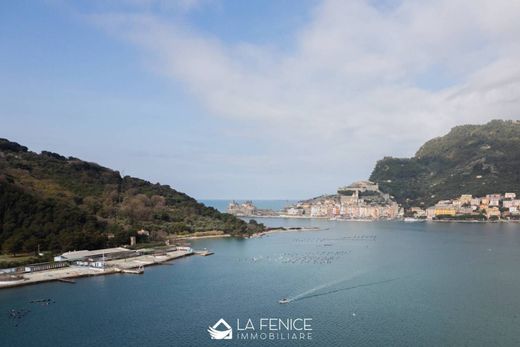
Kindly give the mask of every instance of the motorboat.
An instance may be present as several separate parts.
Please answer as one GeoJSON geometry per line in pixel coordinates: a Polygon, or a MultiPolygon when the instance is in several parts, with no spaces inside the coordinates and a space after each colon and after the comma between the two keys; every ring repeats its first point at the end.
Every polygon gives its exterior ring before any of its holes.
{"type": "Polygon", "coordinates": [[[280,305],[281,304],[285,304],[289,303],[289,299],[285,298],[282,299],[278,301],[280,305]]]}

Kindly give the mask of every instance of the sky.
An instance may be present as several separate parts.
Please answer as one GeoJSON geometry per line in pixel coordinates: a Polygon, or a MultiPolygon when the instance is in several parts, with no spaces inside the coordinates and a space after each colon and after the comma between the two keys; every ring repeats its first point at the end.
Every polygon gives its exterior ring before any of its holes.
{"type": "Polygon", "coordinates": [[[455,125],[484,123],[492,119],[520,119],[520,2],[507,0],[457,0],[415,1],[381,0],[247,0],[138,0],[38,1],[23,0],[0,2],[0,137],[21,143],[34,151],[48,150],[98,163],[130,175],[165,184],[199,199],[301,199],[334,192],[337,187],[368,177],[377,161],[385,156],[410,157],[428,139],[445,134],[455,125]]]}

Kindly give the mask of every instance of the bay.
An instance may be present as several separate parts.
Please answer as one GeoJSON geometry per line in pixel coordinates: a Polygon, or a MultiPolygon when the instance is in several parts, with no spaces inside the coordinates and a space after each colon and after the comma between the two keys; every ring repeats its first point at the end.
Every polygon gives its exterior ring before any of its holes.
{"type": "Polygon", "coordinates": [[[520,226],[515,224],[368,222],[346,222],[309,219],[258,219],[269,226],[316,227],[321,230],[281,232],[254,239],[205,239],[192,242],[194,248],[208,248],[215,252],[214,256],[204,257],[194,256],[175,261],[169,266],[146,267],[144,275],[113,275],[78,279],[74,285],[54,282],[0,291],[0,346],[212,346],[219,345],[242,346],[418,346],[461,345],[484,346],[494,345],[509,346],[520,344],[520,251],[520,226]],[[237,320],[271,318],[312,318],[312,339],[247,341],[233,340],[221,341],[211,340],[207,329],[222,318],[235,328],[237,320]],[[8,316],[11,309],[31,310],[22,318],[13,320],[8,316]],[[48,305],[30,304],[31,300],[47,298],[56,301],[48,305]],[[283,297],[291,301],[284,305],[277,303],[283,297]]]}

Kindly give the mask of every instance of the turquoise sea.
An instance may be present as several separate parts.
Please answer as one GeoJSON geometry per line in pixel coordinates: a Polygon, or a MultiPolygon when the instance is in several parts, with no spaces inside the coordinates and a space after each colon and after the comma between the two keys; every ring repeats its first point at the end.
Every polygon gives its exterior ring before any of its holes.
{"type": "Polygon", "coordinates": [[[208,239],[192,242],[195,248],[209,248],[216,253],[208,257],[192,256],[163,266],[147,267],[143,275],[114,275],[78,279],[76,284],[48,283],[0,291],[0,346],[308,346],[519,346],[520,340],[520,225],[506,224],[368,222],[346,222],[317,220],[261,219],[268,226],[293,226],[318,227],[322,230],[284,232],[253,239],[208,239]],[[312,340],[276,340],[250,341],[238,340],[236,330],[232,340],[211,340],[207,329],[222,318],[235,329],[237,319],[257,321],[262,318],[301,318],[312,318],[312,340]],[[9,318],[10,309],[31,310],[20,319],[9,318]],[[53,299],[50,305],[30,304],[31,299],[53,299]],[[283,305],[277,302],[283,297],[291,302],[283,305]]]}

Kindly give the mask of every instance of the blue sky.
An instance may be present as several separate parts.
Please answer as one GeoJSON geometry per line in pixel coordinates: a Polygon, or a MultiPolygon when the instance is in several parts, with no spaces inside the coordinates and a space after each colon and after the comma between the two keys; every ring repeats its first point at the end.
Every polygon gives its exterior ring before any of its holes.
{"type": "Polygon", "coordinates": [[[410,156],[426,139],[446,133],[452,125],[483,122],[495,118],[518,119],[520,77],[518,36],[520,7],[510,2],[464,1],[454,4],[449,1],[422,2],[380,1],[311,1],[127,0],[59,1],[4,1],[0,6],[0,106],[1,136],[22,143],[35,151],[48,150],[93,161],[134,176],[164,183],[198,198],[303,198],[334,191],[337,186],[368,177],[377,159],[385,155],[410,156]]]}

